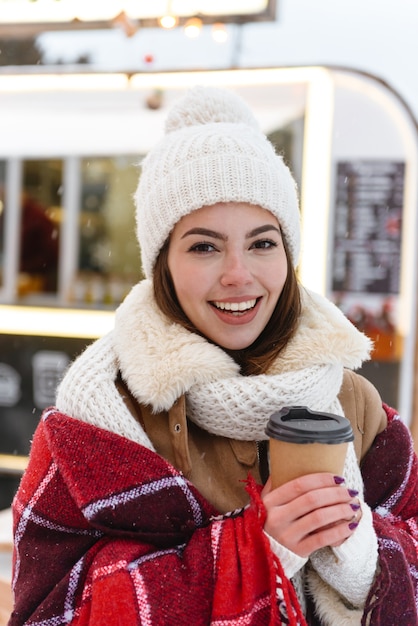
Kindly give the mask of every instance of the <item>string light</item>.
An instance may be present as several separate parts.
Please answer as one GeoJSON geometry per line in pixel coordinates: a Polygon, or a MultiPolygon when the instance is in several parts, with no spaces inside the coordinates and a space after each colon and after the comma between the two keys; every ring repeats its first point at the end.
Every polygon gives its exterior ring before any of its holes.
{"type": "Polygon", "coordinates": [[[178,19],[173,15],[166,14],[160,18],[159,19],[159,23],[162,28],[166,29],[170,29],[174,28],[177,24],[178,23],[178,19]]]}
{"type": "Polygon", "coordinates": [[[200,34],[202,27],[202,20],[199,18],[191,18],[186,21],[184,28],[184,34],[190,38],[197,38],[200,34]]]}
{"type": "Polygon", "coordinates": [[[215,23],[212,27],[212,38],[218,43],[223,43],[227,41],[228,37],[228,33],[225,24],[221,23],[215,23]]]}
{"type": "Polygon", "coordinates": [[[171,29],[178,25],[178,17],[173,14],[171,4],[171,0],[167,0],[167,5],[166,13],[158,19],[160,26],[165,29],[171,29]]]}

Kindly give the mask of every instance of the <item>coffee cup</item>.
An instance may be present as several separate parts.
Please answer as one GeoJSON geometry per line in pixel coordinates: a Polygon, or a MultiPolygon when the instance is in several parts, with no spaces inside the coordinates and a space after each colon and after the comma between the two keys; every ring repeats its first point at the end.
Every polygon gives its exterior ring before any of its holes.
{"type": "Polygon", "coordinates": [[[342,475],[348,444],[354,437],[350,422],[345,417],[334,414],[314,411],[305,406],[288,406],[271,415],[265,431],[269,438],[269,450],[270,472],[273,489],[293,479],[307,474],[321,472],[330,472],[336,475],[342,475]]]}

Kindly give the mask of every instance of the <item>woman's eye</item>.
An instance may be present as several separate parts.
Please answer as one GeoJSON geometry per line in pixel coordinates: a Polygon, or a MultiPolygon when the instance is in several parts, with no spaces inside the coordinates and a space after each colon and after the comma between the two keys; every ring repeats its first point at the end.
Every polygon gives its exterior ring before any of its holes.
{"type": "Polygon", "coordinates": [[[205,253],[211,252],[215,250],[216,249],[214,245],[210,243],[204,242],[193,244],[189,249],[190,252],[205,253]]]}
{"type": "Polygon", "coordinates": [[[260,249],[268,249],[272,248],[277,247],[278,243],[277,242],[273,240],[263,239],[264,240],[259,240],[253,243],[251,247],[253,248],[260,249]]]}

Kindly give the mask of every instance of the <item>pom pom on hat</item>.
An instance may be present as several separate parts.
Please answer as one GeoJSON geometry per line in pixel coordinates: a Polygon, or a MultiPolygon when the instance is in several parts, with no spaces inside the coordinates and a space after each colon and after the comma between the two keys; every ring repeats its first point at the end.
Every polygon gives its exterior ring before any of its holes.
{"type": "Polygon", "coordinates": [[[243,123],[259,131],[259,126],[252,112],[245,102],[234,93],[213,88],[196,87],[189,92],[186,97],[182,99],[174,105],[169,114],[165,124],[165,131],[167,134],[185,127],[216,123],[243,123]]]}
{"type": "Polygon", "coordinates": [[[289,248],[293,264],[297,265],[300,243],[299,207],[295,182],[289,170],[266,137],[259,129],[258,123],[246,103],[234,93],[222,89],[198,87],[189,91],[172,109],[167,118],[164,137],[147,155],[142,164],[142,172],[135,196],[137,229],[144,273],[151,279],[157,257],[175,225],[184,216],[199,208],[223,202],[239,202],[253,204],[269,210],[278,220],[289,248]]]}

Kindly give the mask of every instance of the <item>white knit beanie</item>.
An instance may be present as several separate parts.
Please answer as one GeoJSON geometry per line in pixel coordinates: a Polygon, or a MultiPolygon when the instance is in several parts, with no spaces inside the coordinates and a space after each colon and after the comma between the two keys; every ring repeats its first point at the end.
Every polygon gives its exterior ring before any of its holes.
{"type": "Polygon", "coordinates": [[[161,249],[176,223],[184,216],[199,208],[222,202],[239,202],[257,205],[270,211],[278,220],[284,234],[294,265],[298,262],[300,243],[299,207],[295,181],[281,156],[276,155],[273,146],[261,131],[251,111],[241,98],[229,91],[214,88],[196,87],[188,92],[172,109],[166,121],[164,137],[148,154],[143,161],[141,175],[135,197],[138,241],[141,249],[143,269],[146,277],[152,277],[155,262],[161,249]]]}

